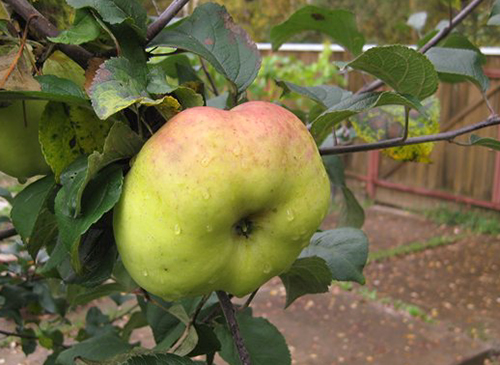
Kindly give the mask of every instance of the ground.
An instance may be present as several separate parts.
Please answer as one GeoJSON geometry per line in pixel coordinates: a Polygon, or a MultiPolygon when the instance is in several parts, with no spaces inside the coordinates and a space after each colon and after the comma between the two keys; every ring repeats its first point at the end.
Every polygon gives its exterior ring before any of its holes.
{"type": "MultiPolygon", "coordinates": [[[[419,365],[423,364],[444,365],[475,365],[498,364],[497,360],[486,359],[488,354],[500,350],[500,236],[478,235],[459,228],[435,224],[421,216],[383,207],[374,206],[367,209],[367,218],[364,229],[369,238],[372,258],[365,270],[366,286],[335,284],[328,293],[300,298],[284,312],[285,292],[279,280],[272,280],[260,290],[253,304],[256,314],[266,317],[283,332],[288,341],[294,364],[305,365],[368,364],[391,365],[419,365]],[[409,247],[413,247],[407,251],[390,250],[396,247],[409,247]]],[[[0,364],[41,364],[45,354],[41,349],[27,359],[13,341],[10,346],[0,349],[0,364]]],[[[150,331],[146,329],[135,330],[134,338],[152,346],[150,331]]],[[[335,214],[326,220],[324,228],[334,228],[335,214]]],[[[0,321],[0,327],[10,325],[0,321]]]]}

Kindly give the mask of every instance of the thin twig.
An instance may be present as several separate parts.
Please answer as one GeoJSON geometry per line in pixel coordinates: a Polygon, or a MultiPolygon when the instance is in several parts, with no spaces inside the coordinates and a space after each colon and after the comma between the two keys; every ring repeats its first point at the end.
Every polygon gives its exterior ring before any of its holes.
{"type": "Polygon", "coordinates": [[[39,338],[36,336],[22,334],[15,332],[11,332],[3,330],[0,330],[0,334],[2,334],[8,336],[13,336],[26,339],[36,340],[39,338]]]}
{"type": "MultiPolygon", "coordinates": [[[[485,0],[473,0],[456,15],[450,22],[447,26],[442,29],[430,40],[423,46],[417,51],[421,53],[425,53],[431,48],[438,44],[442,40],[476,8],[485,0]]],[[[384,82],[380,80],[377,80],[360,89],[356,94],[375,91],[379,88],[384,85],[384,82]]]]}
{"type": "Polygon", "coordinates": [[[175,16],[190,0],[174,0],[162,14],[152,23],[150,25],[147,30],[147,40],[149,41],[153,39],[175,16]]]}
{"type": "Polygon", "coordinates": [[[457,137],[469,133],[473,131],[500,124],[500,116],[494,115],[482,121],[462,128],[451,131],[430,135],[421,136],[409,138],[405,141],[400,138],[389,139],[377,142],[358,145],[339,146],[331,148],[326,148],[320,149],[320,154],[325,155],[332,155],[350,153],[374,150],[402,146],[431,142],[442,141],[452,141],[457,137]]]}
{"type": "Polygon", "coordinates": [[[154,0],[150,0],[150,1],[152,4],[158,16],[160,15],[160,10],[158,5],[156,1],[154,0]]]}
{"type": "Polygon", "coordinates": [[[404,107],[405,111],[405,121],[404,130],[402,138],[402,141],[406,141],[408,137],[409,133],[409,119],[410,108],[408,107],[404,107]]]}
{"type": "Polygon", "coordinates": [[[230,331],[236,346],[237,351],[242,365],[251,365],[250,356],[245,346],[244,341],[241,335],[235,314],[235,310],[231,301],[228,296],[226,292],[222,291],[217,291],[216,293],[219,299],[220,305],[224,313],[230,331]]]}
{"type": "Polygon", "coordinates": [[[7,230],[0,231],[0,241],[14,236],[17,235],[17,230],[16,232],[15,228],[11,228],[9,229],[5,229],[7,230]]]}
{"type": "Polygon", "coordinates": [[[203,59],[200,56],[199,58],[202,68],[203,71],[211,86],[213,94],[214,92],[215,96],[219,96],[219,92],[215,83],[206,66],[203,59]]]}

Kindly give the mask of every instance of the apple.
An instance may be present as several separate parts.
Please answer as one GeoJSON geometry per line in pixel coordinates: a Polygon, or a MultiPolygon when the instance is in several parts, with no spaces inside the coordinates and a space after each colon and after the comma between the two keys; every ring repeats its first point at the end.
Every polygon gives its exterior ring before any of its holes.
{"type": "Polygon", "coordinates": [[[327,213],[330,201],[330,184],[315,143],[304,124],[293,114],[280,106],[266,102],[247,102],[229,111],[208,107],[194,107],[179,113],[155,133],[141,149],[125,179],[122,195],[114,210],[114,233],[118,249],[125,267],[136,282],[147,291],[169,300],[210,293],[215,290],[223,290],[240,297],[253,291],[271,278],[287,270],[310,240],[327,213]]]}
{"type": "Polygon", "coordinates": [[[38,125],[47,101],[29,100],[18,100],[11,102],[6,106],[0,106],[0,171],[6,174],[24,181],[28,178],[37,175],[45,174],[50,172],[50,168],[46,163],[42,154],[40,144],[38,138],[38,125]]]}

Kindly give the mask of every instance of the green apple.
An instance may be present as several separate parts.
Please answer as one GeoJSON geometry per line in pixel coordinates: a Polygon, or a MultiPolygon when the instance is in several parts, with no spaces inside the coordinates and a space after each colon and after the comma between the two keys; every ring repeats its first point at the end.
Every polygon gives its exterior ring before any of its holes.
{"type": "Polygon", "coordinates": [[[42,154],[40,144],[38,138],[38,125],[47,101],[27,100],[17,100],[12,102],[7,106],[0,107],[0,171],[11,176],[23,181],[32,176],[50,173],[50,168],[46,163],[42,154]]]}
{"type": "Polygon", "coordinates": [[[197,107],[185,110],[174,117],[149,139],[137,156],[125,180],[122,196],[114,211],[114,233],[119,252],[126,268],[136,282],[150,292],[166,299],[173,300],[183,297],[206,294],[215,290],[223,290],[240,297],[253,291],[271,278],[287,270],[310,240],[327,213],[330,200],[330,184],[317,148],[307,129],[297,117],[282,107],[266,102],[248,102],[228,111],[207,107],[197,107]]]}

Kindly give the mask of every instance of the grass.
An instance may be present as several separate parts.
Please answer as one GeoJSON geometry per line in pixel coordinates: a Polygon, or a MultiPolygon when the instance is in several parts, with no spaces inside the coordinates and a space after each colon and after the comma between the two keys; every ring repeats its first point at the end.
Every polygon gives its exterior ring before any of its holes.
{"type": "Polygon", "coordinates": [[[438,208],[424,212],[424,215],[431,220],[439,224],[444,224],[452,226],[459,226],[469,230],[475,233],[496,235],[500,234],[500,214],[491,212],[489,213],[473,210],[464,209],[454,210],[446,206],[442,206],[438,208]]]}
{"type": "Polygon", "coordinates": [[[372,262],[376,262],[399,256],[403,256],[422,251],[438,247],[447,245],[452,244],[464,237],[464,235],[456,235],[451,237],[447,236],[440,236],[432,238],[427,241],[421,242],[419,241],[391,248],[376,251],[369,254],[368,263],[372,262]]]}

